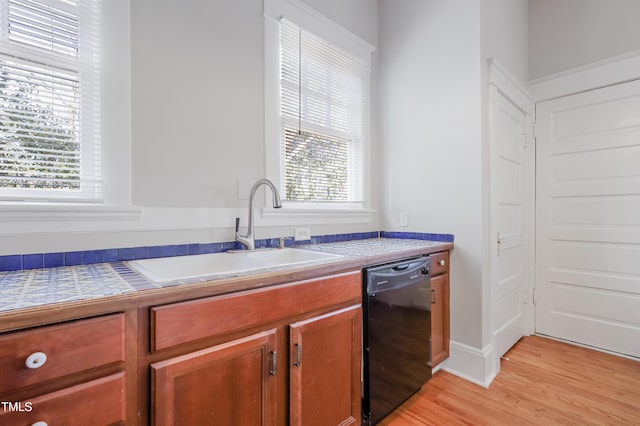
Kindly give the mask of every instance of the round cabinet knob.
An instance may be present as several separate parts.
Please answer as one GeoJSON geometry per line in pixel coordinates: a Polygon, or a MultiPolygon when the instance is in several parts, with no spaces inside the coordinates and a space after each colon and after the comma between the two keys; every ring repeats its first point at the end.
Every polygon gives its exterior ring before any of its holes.
{"type": "Polygon", "coordinates": [[[34,423],[30,426],[48,426],[48,424],[44,421],[39,421],[34,423]]]}
{"type": "Polygon", "coordinates": [[[443,259],[441,260],[439,260],[438,263],[440,266],[444,266],[446,265],[446,261],[443,259]]]}
{"type": "MultiPolygon", "coordinates": [[[[45,364],[47,359],[47,355],[42,352],[35,352],[28,356],[25,362],[26,366],[31,369],[35,369],[39,368],[45,364]]],[[[38,424],[41,422],[36,423],[36,425],[43,426],[38,424]]]]}

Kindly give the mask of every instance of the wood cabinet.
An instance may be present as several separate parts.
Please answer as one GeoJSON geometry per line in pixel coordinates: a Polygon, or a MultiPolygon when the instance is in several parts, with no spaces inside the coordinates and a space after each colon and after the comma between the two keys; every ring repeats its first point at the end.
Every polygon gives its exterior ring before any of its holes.
{"type": "Polygon", "coordinates": [[[150,363],[151,377],[151,423],[159,425],[226,424],[278,425],[359,425],[361,416],[360,374],[361,356],[361,275],[358,271],[349,273],[267,288],[154,307],[150,311],[151,334],[150,339],[151,359],[162,358],[162,352],[186,352],[150,363]],[[189,350],[194,345],[202,349],[189,350]]]}
{"type": "Polygon", "coordinates": [[[362,319],[361,306],[357,305],[299,322],[290,325],[290,337],[292,356],[290,379],[290,425],[298,426],[351,425],[359,425],[361,414],[361,388],[360,384],[361,370],[361,325],[362,319]]]}
{"type": "Polygon", "coordinates": [[[275,376],[278,372],[278,354],[276,344],[276,329],[272,329],[192,353],[151,364],[154,411],[152,423],[156,425],[204,425],[209,424],[232,425],[276,425],[276,381],[275,376]]]}
{"type": "MultiPolygon", "coordinates": [[[[0,424],[31,424],[39,422],[70,425],[104,424],[151,425],[159,424],[300,425],[359,425],[361,421],[362,260],[349,260],[344,264],[259,274],[177,286],[36,309],[0,313],[0,371],[2,375],[0,382],[0,424]]],[[[433,335],[431,344],[434,366],[448,356],[449,326],[448,299],[448,250],[432,254],[433,335]]],[[[382,262],[391,261],[396,254],[375,258],[382,262]]],[[[425,255],[424,250],[411,255],[425,255]]]]}
{"type": "Polygon", "coordinates": [[[64,388],[60,390],[31,398],[25,401],[12,402],[13,406],[7,405],[0,410],[0,424],[7,425],[76,425],[80,426],[93,425],[105,425],[123,423],[126,418],[126,400],[125,396],[126,380],[125,372],[121,372],[102,378],[64,388]]]}
{"type": "Polygon", "coordinates": [[[104,316],[8,333],[0,335],[0,370],[4,374],[0,384],[0,396],[4,405],[0,411],[0,424],[62,424],[69,425],[110,424],[126,421],[126,400],[125,345],[125,328],[124,313],[104,316]]]}
{"type": "Polygon", "coordinates": [[[445,251],[431,254],[431,300],[432,304],[431,319],[431,350],[432,366],[434,367],[449,357],[449,332],[450,328],[449,293],[449,252],[445,251]]]}

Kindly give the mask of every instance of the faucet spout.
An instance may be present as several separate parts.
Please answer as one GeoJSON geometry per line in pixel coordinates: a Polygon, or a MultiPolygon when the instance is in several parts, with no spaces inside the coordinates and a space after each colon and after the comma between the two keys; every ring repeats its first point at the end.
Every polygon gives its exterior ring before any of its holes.
{"type": "Polygon", "coordinates": [[[281,208],[282,204],[279,192],[273,183],[270,180],[262,178],[255,182],[252,187],[249,196],[249,206],[248,219],[247,232],[244,236],[239,233],[239,218],[236,218],[235,236],[235,240],[245,246],[247,250],[251,250],[255,249],[254,218],[253,205],[253,201],[258,188],[263,185],[270,187],[273,195],[273,208],[281,208]]]}

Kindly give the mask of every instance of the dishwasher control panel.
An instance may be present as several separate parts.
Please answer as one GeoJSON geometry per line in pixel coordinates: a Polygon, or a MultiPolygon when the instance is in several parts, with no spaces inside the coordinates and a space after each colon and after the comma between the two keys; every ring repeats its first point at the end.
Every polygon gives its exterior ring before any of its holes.
{"type": "Polygon", "coordinates": [[[421,257],[398,262],[392,264],[373,267],[366,269],[367,288],[367,293],[379,292],[421,279],[430,279],[430,257],[421,257]]]}

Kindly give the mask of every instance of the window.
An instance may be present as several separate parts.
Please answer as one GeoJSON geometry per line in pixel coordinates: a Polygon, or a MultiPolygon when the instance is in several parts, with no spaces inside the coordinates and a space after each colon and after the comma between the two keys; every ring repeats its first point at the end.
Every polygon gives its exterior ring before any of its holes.
{"type": "Polygon", "coordinates": [[[332,46],[326,41],[284,19],[281,21],[280,54],[281,69],[280,74],[281,93],[280,99],[281,128],[281,180],[284,184],[284,198],[289,201],[363,202],[363,182],[361,173],[363,169],[364,153],[368,130],[367,110],[369,102],[369,71],[362,63],[332,46]]]}
{"type": "Polygon", "coordinates": [[[101,181],[99,107],[99,64],[100,0],[0,0],[0,199],[7,200],[87,201],[96,203],[102,198],[101,181]]]}
{"type": "Polygon", "coordinates": [[[271,81],[267,70],[266,106],[267,134],[267,176],[278,182],[285,206],[291,208],[361,209],[366,206],[368,195],[368,175],[370,87],[369,69],[370,55],[373,48],[352,34],[298,2],[265,0],[265,16],[273,18],[265,25],[267,66],[274,65],[271,81]],[[277,86],[277,92],[269,93],[269,82],[277,86]],[[269,49],[269,38],[278,49],[269,49]],[[277,114],[270,115],[270,108],[275,108],[277,114]],[[277,99],[277,104],[269,103],[269,99],[277,99]],[[276,60],[270,59],[271,54],[276,56],[276,60]]]}

